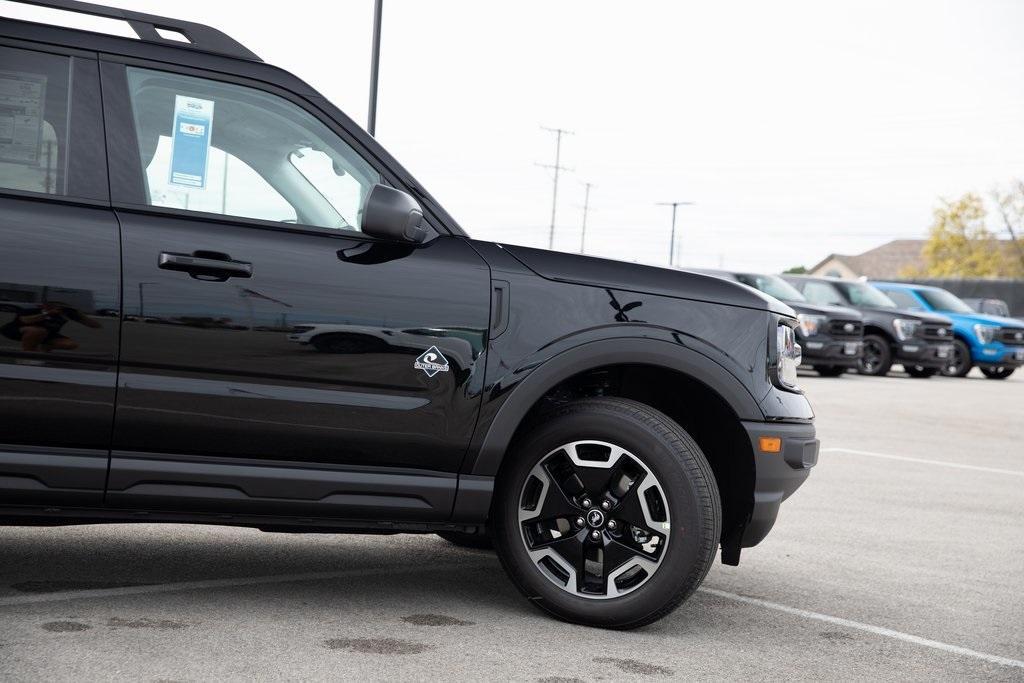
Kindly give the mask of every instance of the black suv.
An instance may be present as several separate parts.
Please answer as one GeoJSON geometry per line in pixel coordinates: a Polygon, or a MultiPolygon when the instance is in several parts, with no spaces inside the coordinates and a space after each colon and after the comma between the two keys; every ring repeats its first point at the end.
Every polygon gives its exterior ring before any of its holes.
{"type": "Polygon", "coordinates": [[[797,314],[799,325],[797,330],[802,350],[802,364],[811,366],[823,377],[839,377],[849,369],[858,367],[862,354],[863,332],[863,315],[850,307],[812,304],[795,288],[779,276],[775,275],[704,269],[697,269],[702,273],[740,282],[789,304],[797,314]]]}
{"type": "Polygon", "coordinates": [[[796,314],[775,299],[718,278],[471,239],[406,170],[355,123],[299,79],[267,64],[222,33],[201,25],[81,3],[35,1],[41,5],[128,21],[138,40],[9,19],[0,20],[1,90],[18,121],[0,147],[0,522],[44,525],[142,521],[239,525],[277,532],[438,533],[460,544],[492,539],[511,578],[534,603],[563,619],[605,627],[633,628],[666,615],[698,587],[720,547],[728,565],[769,533],[782,502],[805,480],[818,455],[811,408],[796,384],[796,314]]]}
{"type": "Polygon", "coordinates": [[[885,376],[894,363],[899,363],[911,377],[924,378],[933,376],[949,363],[953,354],[953,338],[952,321],[944,316],[902,309],[885,294],[870,284],[834,278],[786,275],[782,276],[801,292],[806,299],[816,304],[851,306],[864,314],[864,332],[863,351],[858,367],[860,374],[885,376]]]}

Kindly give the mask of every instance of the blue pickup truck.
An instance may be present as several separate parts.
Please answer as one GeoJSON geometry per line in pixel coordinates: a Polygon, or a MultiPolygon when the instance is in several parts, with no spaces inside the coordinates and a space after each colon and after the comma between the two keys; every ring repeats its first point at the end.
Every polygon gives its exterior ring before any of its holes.
{"type": "Polygon", "coordinates": [[[977,366],[986,377],[992,379],[1005,379],[1024,363],[1024,322],[1011,318],[978,313],[960,299],[948,291],[939,287],[903,283],[871,282],[875,287],[883,291],[901,307],[939,313],[948,316],[953,322],[954,338],[954,353],[951,362],[942,372],[947,376],[962,377],[968,374],[972,367],[977,366]]]}

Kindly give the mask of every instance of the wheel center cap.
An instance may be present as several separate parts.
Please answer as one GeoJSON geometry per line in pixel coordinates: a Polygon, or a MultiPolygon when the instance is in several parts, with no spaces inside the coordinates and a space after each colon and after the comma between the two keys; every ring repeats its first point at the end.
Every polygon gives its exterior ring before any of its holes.
{"type": "Polygon", "coordinates": [[[605,522],[605,516],[602,511],[595,509],[591,509],[587,514],[587,522],[590,527],[596,529],[601,528],[605,522]]]}

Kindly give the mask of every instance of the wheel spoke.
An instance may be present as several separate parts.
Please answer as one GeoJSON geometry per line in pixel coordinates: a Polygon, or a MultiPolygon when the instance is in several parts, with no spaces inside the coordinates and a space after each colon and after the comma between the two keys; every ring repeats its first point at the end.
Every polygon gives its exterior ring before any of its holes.
{"type": "Polygon", "coordinates": [[[518,511],[522,537],[531,558],[546,577],[570,593],[591,598],[609,598],[632,591],[645,582],[658,567],[667,545],[669,524],[666,495],[657,479],[641,460],[619,447],[602,441],[575,441],[548,453],[533,469],[524,484],[518,511]]]}

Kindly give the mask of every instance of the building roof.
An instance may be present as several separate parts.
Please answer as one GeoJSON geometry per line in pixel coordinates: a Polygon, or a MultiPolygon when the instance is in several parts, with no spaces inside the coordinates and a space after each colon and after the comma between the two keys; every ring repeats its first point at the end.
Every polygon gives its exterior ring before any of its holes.
{"type": "Polygon", "coordinates": [[[898,239],[887,243],[858,255],[831,254],[810,269],[809,272],[814,273],[832,259],[841,261],[851,270],[870,279],[897,278],[909,268],[923,268],[925,264],[922,253],[926,240],[920,239],[898,239]]]}

